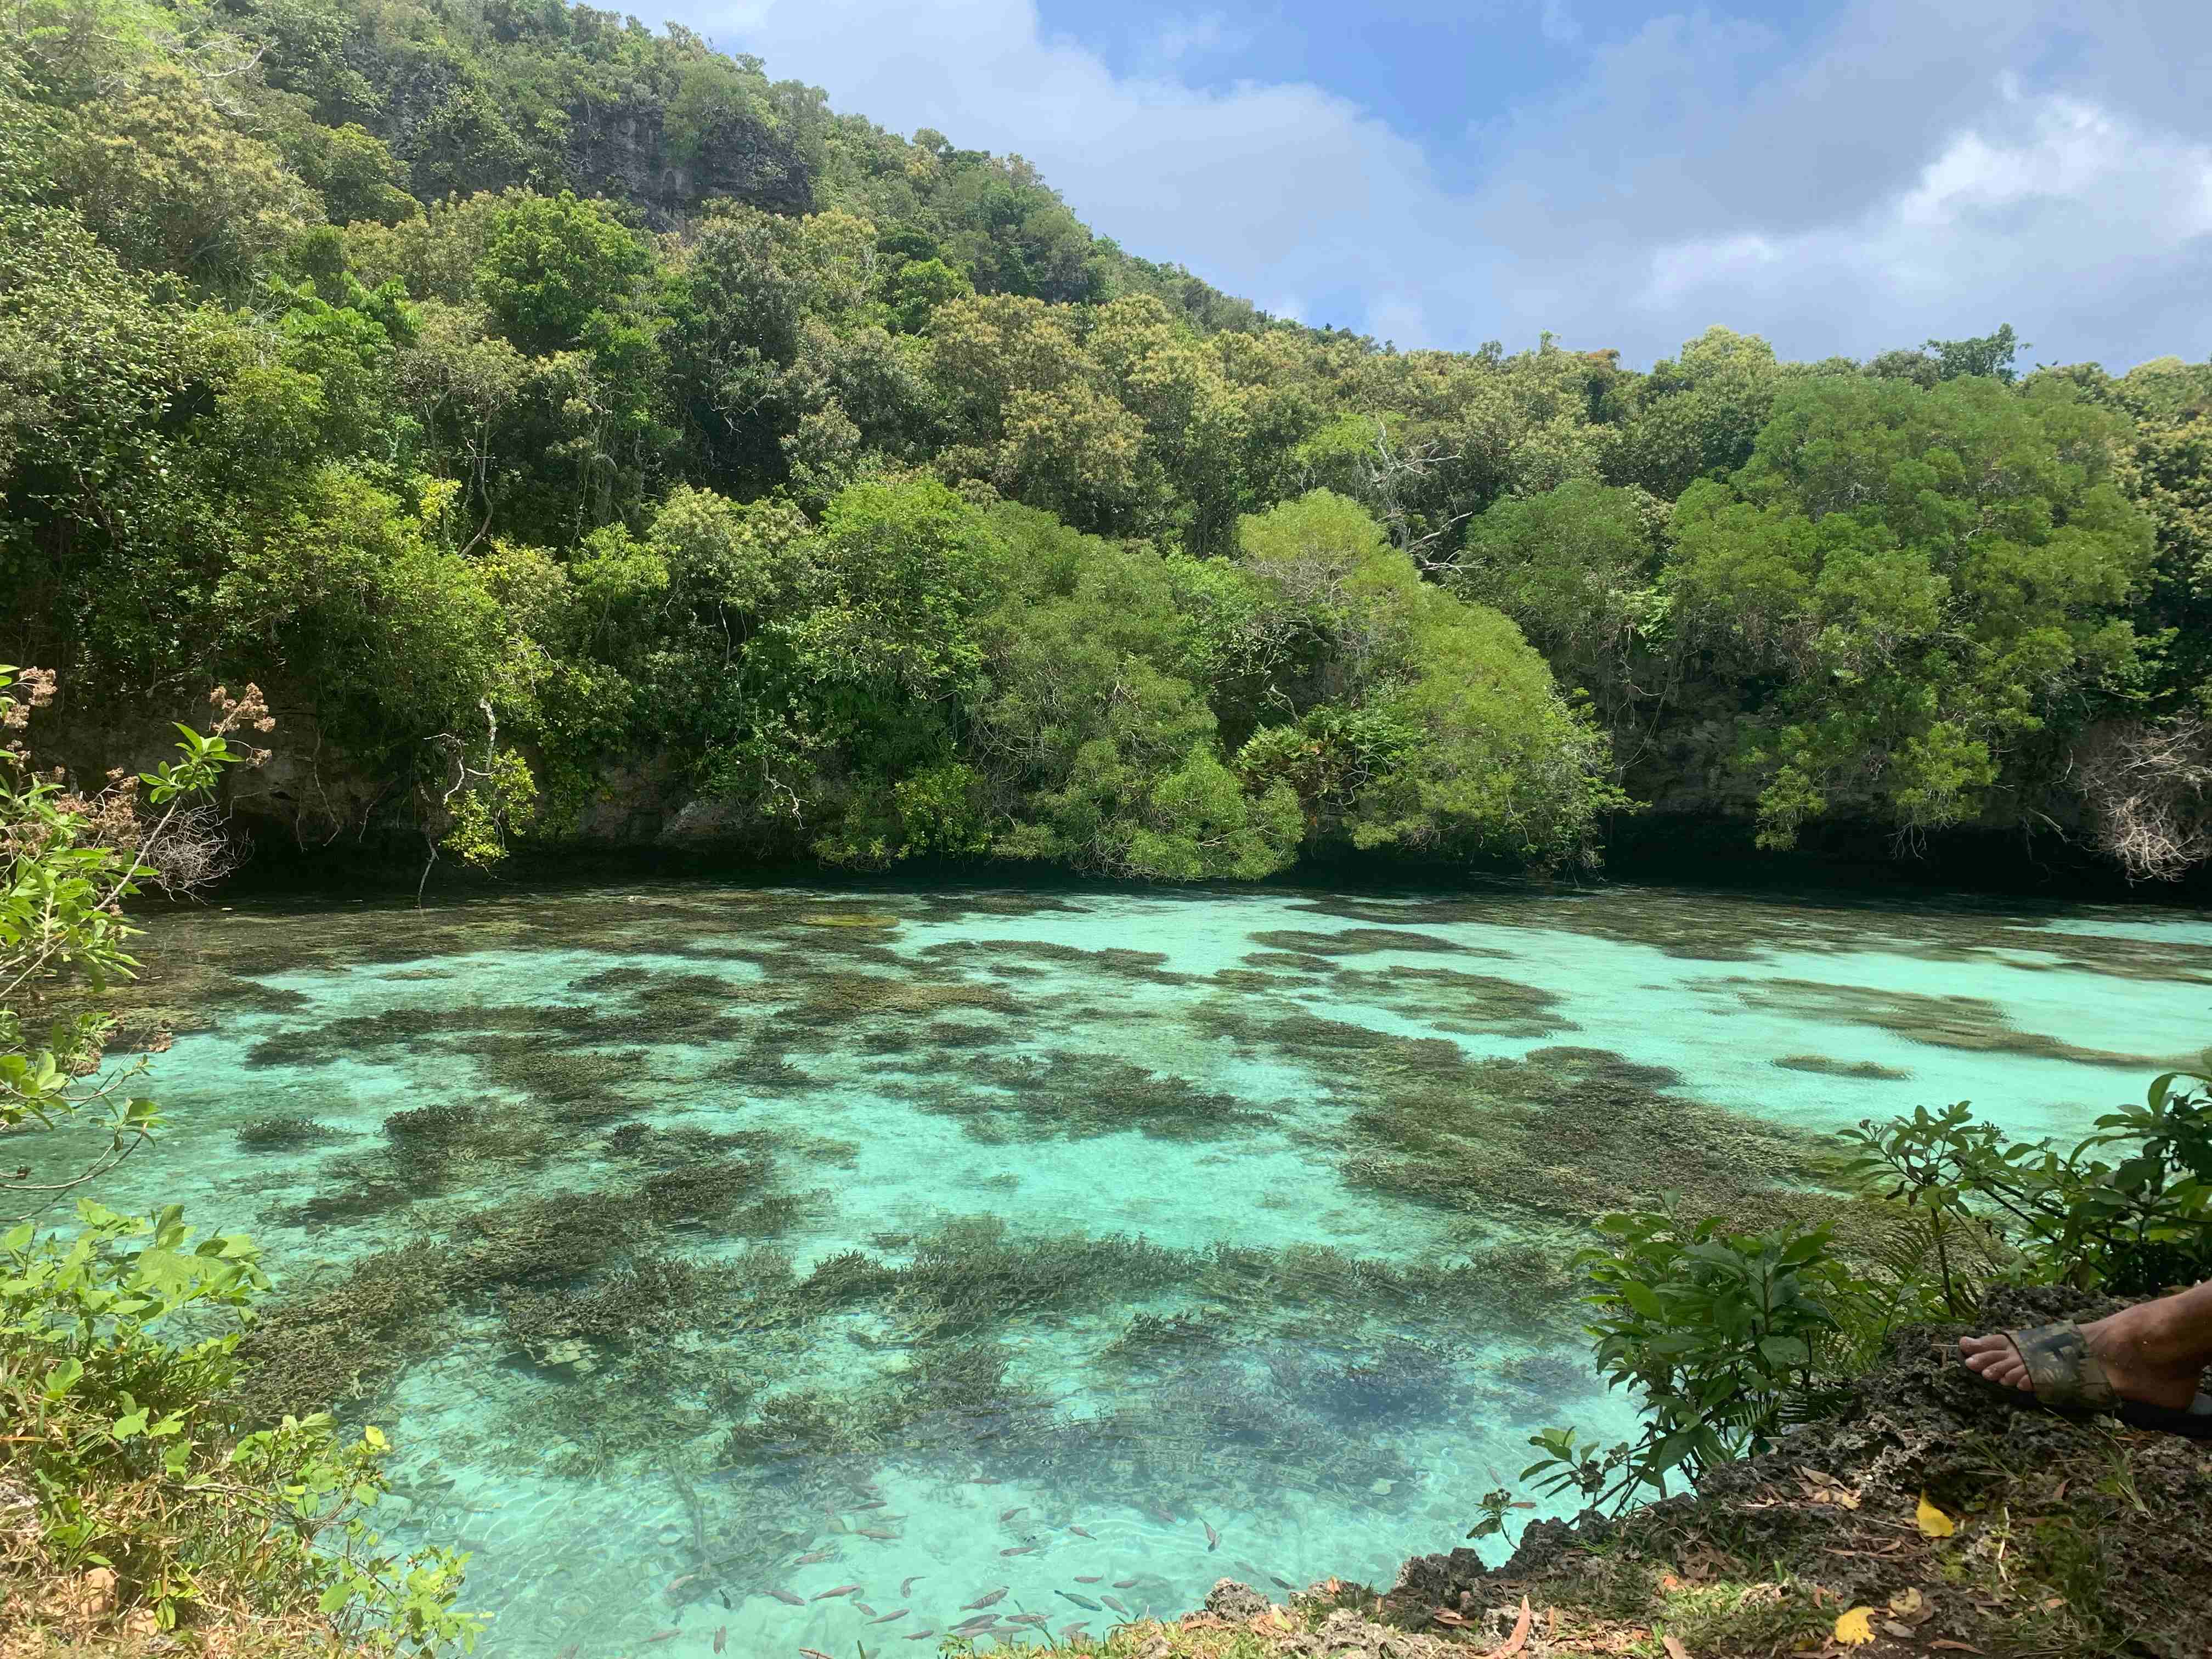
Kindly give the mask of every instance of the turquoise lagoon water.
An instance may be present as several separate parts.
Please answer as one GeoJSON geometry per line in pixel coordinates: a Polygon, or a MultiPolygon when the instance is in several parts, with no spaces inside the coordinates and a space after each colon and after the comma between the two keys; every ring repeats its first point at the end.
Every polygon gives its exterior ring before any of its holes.
{"type": "Polygon", "coordinates": [[[671,884],[406,907],[244,905],[158,920],[139,1000],[183,1010],[179,1038],[151,1066],[175,1127],[103,1195],[123,1205],[182,1200],[201,1224],[253,1231],[288,1305],[269,1340],[315,1340],[355,1378],[346,1413],[385,1425],[397,1446],[389,1538],[470,1550],[468,1605],[493,1613],[487,1654],[594,1656],[868,1650],[994,1613],[990,1641],[1142,1614],[1188,1610],[1223,1576],[1277,1589],[1333,1574],[1388,1583],[1405,1555],[1451,1547],[1535,1429],[1570,1420],[1616,1436],[1630,1417],[1585,1370],[1565,1269],[1583,1216],[1666,1187],[1723,1197],[1790,1184],[1815,1137],[1867,1116],[1966,1098],[2017,1133],[2068,1135],[2212,1038],[2212,921],[2142,908],[1820,902],[1633,888],[1571,892],[1509,885],[1448,896],[753,889],[671,884]]]}

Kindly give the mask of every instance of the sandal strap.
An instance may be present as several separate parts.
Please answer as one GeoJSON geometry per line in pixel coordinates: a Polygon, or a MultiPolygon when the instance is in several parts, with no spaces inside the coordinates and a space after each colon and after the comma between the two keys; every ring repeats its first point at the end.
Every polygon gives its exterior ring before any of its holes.
{"type": "Polygon", "coordinates": [[[2049,1407],[2096,1412],[2109,1410],[2119,1397],[2100,1363],[2090,1350],[2085,1335],[2078,1323],[2068,1322],[2004,1334],[2025,1362],[2037,1401],[2049,1407]]]}

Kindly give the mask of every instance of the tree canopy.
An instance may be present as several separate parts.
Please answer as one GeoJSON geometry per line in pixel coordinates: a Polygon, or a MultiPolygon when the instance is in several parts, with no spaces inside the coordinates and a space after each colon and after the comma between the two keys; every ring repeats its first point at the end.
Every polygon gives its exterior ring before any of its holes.
{"type": "Polygon", "coordinates": [[[768,853],[875,866],[917,856],[1003,856],[1156,878],[1264,876],[1313,853],[1572,863],[1633,803],[1753,817],[1770,846],[1832,819],[1917,839],[1954,827],[2058,823],[2143,872],[2175,873],[2212,848],[2212,368],[2166,359],[2117,377],[2092,364],[2019,372],[2014,330],[1806,365],[1720,326],[1642,373],[1605,349],[1407,351],[1280,320],[1089,233],[1026,162],[886,131],[691,35],[582,7],[339,0],[33,0],[0,52],[0,655],[58,665],[77,695],[136,720],[224,678],[255,678],[284,703],[286,729],[361,784],[337,818],[437,835],[457,744],[464,776],[527,776],[540,803],[523,836],[577,834],[613,776],[659,779],[661,810],[768,853]]]}

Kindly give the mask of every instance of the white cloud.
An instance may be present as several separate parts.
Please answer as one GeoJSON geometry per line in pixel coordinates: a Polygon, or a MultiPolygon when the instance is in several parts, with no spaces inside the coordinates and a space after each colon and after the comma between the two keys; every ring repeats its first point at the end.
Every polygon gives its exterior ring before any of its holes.
{"type": "MultiPolygon", "coordinates": [[[[1898,343],[1943,326],[1985,328],[2003,317],[2030,323],[2027,331],[2062,356],[2077,356],[2081,345],[2051,337],[2034,313],[2068,315],[2076,301],[2126,288],[2131,278],[2212,255],[2212,146],[2146,131],[2116,112],[2067,94],[2032,95],[1999,86],[1988,122],[1951,135],[1910,185],[1867,212],[1778,240],[1753,234],[1689,239],[1651,250],[1640,298],[1646,308],[1772,303],[1818,295],[1899,320],[1889,337],[1898,343]]],[[[2201,328],[2170,342],[2187,355],[2203,355],[2207,343],[2201,328]]],[[[2171,299],[2195,301],[2185,287],[2171,299]]]]}
{"type": "Polygon", "coordinates": [[[1541,0],[1539,19],[1540,31],[1545,40],[1556,46],[1572,46],[1579,43],[1583,35],[1582,27],[1569,9],[1565,0],[1541,0]]]}
{"type": "Polygon", "coordinates": [[[1373,112],[1306,82],[1192,85],[1179,65],[1237,50],[1237,24],[1213,11],[1166,24],[1136,71],[1119,75],[1079,42],[1046,35],[1031,0],[688,0],[686,22],[830,90],[834,104],[900,131],[935,126],[961,145],[1025,155],[1092,227],[1147,258],[1178,260],[1230,291],[1410,344],[1526,343],[1547,327],[1575,346],[1614,345],[1645,362],[1715,321],[1767,333],[1789,356],[1869,352],[1933,333],[1979,332],[2009,319],[2050,356],[2124,362],[2160,351],[2212,356],[2212,118],[2172,89],[2186,81],[2175,64],[2212,53],[2212,9],[2197,0],[2136,0],[2142,14],[2093,0],[1850,0],[1819,39],[1795,44],[1763,25],[1701,11],[1656,16],[1623,35],[1591,37],[1561,0],[1542,0],[1532,21],[1549,40],[1578,43],[1577,77],[1480,120],[1487,174],[1471,191],[1447,191],[1419,146],[1373,112]],[[1356,314],[1313,314],[1323,295],[1359,295],[1356,314]]]}
{"type": "Polygon", "coordinates": [[[1251,32],[1234,27],[1218,12],[1172,19],[1161,26],[1151,45],[1152,58],[1161,64],[1174,64],[1194,57],[1241,50],[1251,42],[1251,32]]]}

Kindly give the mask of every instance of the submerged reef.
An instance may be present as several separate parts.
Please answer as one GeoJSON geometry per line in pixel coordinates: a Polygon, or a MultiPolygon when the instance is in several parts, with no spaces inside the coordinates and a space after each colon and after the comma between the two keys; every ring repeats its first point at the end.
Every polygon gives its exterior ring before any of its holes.
{"type": "Polygon", "coordinates": [[[1270,1114],[1251,1108],[1238,1097],[1115,1059],[1079,1052],[1057,1051],[1044,1056],[947,1054],[971,1044],[945,1040],[940,1022],[922,1034],[930,1053],[911,1066],[895,1069],[945,1080],[904,1085],[898,1092],[924,1111],[959,1120],[969,1137],[990,1143],[1058,1137],[1079,1139],[1135,1131],[1154,1139],[1187,1140],[1238,1135],[1270,1121],[1270,1114]]]}
{"type": "Polygon", "coordinates": [[[1906,1080],[1913,1074],[1907,1069],[1891,1066],[1872,1061],[1850,1061],[1820,1054],[1796,1054],[1777,1058],[1771,1063],[1780,1068],[1820,1075],[1866,1080],[1906,1080]]]}
{"type": "Polygon", "coordinates": [[[1964,995],[1930,995],[1898,990],[1797,980],[1734,978],[1723,983],[1746,1006],[1832,1024],[1869,1025],[1931,1046],[1981,1053],[2005,1053],[2130,1070],[2154,1071],[2171,1064],[2191,1065],[2203,1060],[2202,1053],[2181,1057],[2134,1054],[2087,1048],[2045,1035],[2020,1030],[1999,1006],[1986,999],[1964,995]]]}
{"type": "Polygon", "coordinates": [[[1196,1006],[1189,1017],[1200,1030],[1249,1052],[1290,1058],[1333,1078],[1333,1097],[1342,1113],[1342,1171],[1353,1183],[1426,1204],[1485,1212],[1593,1216],[1636,1196],[1674,1190],[1705,1212],[1729,1208],[1753,1191],[1807,1179],[1817,1147],[1813,1139],[1683,1096],[1678,1074],[1604,1050],[1561,1045],[1532,1050],[1523,1059],[1474,1057],[1448,1039],[1407,1036],[1304,1012],[1271,1014],[1218,999],[1196,1006]]]}

